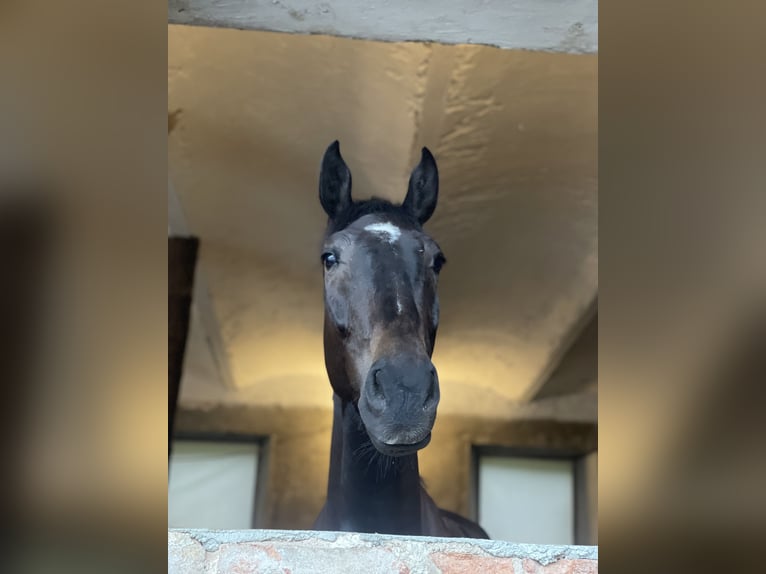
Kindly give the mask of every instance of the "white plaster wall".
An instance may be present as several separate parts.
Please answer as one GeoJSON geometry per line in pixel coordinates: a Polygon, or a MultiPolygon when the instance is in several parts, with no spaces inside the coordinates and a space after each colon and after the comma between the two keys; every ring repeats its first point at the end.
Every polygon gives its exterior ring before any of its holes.
{"type": "Polygon", "coordinates": [[[597,292],[597,57],[523,52],[484,47],[381,43],[336,38],[169,26],[169,110],[182,110],[169,144],[169,171],[191,230],[203,239],[200,257],[238,391],[204,390],[201,382],[183,384],[182,403],[218,400],[329,407],[330,391],[322,361],[322,289],[318,253],[325,218],[317,199],[318,165],[325,147],[336,137],[353,172],[355,196],[379,195],[401,201],[420,146],[426,145],[436,154],[441,174],[441,200],[429,228],[450,259],[441,281],[442,321],[434,359],[442,382],[442,411],[505,417],[545,368],[554,351],[597,292]]]}

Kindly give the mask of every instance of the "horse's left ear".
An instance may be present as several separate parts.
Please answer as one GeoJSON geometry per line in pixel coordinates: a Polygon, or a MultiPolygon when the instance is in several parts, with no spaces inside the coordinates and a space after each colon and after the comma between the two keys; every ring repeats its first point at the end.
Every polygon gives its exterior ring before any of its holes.
{"type": "Polygon", "coordinates": [[[438,171],[435,159],[429,150],[424,146],[420,163],[416,166],[411,175],[407,194],[402,206],[415,216],[421,225],[430,219],[436,207],[438,196],[438,171]]]}

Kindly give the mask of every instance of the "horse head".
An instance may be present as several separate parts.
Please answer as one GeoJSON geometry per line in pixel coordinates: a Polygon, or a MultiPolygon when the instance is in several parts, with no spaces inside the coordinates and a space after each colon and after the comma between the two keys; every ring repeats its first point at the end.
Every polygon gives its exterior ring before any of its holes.
{"type": "Polygon", "coordinates": [[[336,141],[327,148],[322,162],[319,186],[320,201],[329,218],[321,258],[324,271],[325,341],[325,363],[334,392],[342,399],[354,404],[374,447],[390,457],[411,454],[426,446],[430,440],[440,395],[437,372],[431,360],[439,321],[438,276],[446,258],[437,244],[422,228],[434,212],[438,196],[438,170],[434,158],[427,148],[423,148],[420,162],[412,172],[404,202],[399,205],[375,198],[364,201],[354,201],[351,196],[352,178],[336,141]]]}

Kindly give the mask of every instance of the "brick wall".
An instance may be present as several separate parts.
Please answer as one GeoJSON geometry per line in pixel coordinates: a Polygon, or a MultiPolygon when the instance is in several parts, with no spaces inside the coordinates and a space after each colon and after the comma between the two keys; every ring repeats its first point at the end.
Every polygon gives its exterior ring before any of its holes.
{"type": "Polygon", "coordinates": [[[395,574],[455,574],[496,573],[519,574],[589,574],[598,572],[598,548],[589,546],[544,546],[495,541],[300,531],[255,530],[239,531],[169,530],[168,535],[168,574],[322,574],[326,573],[395,574]]]}

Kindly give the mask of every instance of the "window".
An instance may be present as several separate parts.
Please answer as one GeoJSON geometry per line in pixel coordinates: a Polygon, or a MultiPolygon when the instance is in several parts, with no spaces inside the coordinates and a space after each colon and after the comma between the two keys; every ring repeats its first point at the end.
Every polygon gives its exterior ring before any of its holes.
{"type": "Polygon", "coordinates": [[[523,543],[554,544],[575,544],[574,460],[570,459],[532,458],[505,456],[483,456],[479,458],[478,510],[480,523],[492,538],[523,543]]]}
{"type": "Polygon", "coordinates": [[[499,446],[476,446],[473,451],[473,498],[471,502],[472,513],[493,539],[523,543],[596,545],[598,541],[597,528],[598,515],[597,500],[597,450],[584,450],[572,448],[550,449],[499,446]]]}
{"type": "Polygon", "coordinates": [[[258,442],[208,441],[175,440],[169,464],[168,523],[169,528],[248,529],[253,527],[256,485],[260,449],[258,442]]]}

